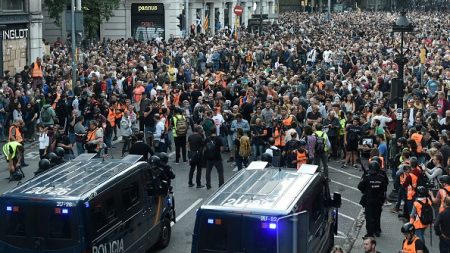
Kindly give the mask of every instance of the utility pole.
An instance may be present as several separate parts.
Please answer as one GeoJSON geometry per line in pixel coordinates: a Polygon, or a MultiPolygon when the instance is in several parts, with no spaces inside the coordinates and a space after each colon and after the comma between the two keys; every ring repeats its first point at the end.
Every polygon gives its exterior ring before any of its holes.
{"type": "Polygon", "coordinates": [[[328,21],[332,20],[331,19],[331,0],[328,0],[328,21]]]}
{"type": "Polygon", "coordinates": [[[185,37],[188,38],[189,38],[190,27],[189,20],[189,0],[185,0],[185,37]]]}
{"type": "Polygon", "coordinates": [[[77,73],[76,54],[76,41],[75,22],[75,0],[71,0],[71,29],[72,53],[72,92],[77,84],[77,73]]]}
{"type": "Polygon", "coordinates": [[[260,7],[259,5],[260,10],[260,14],[259,27],[259,34],[261,37],[262,33],[262,29],[263,19],[262,15],[263,15],[262,11],[263,5],[263,0],[260,0],[260,7]]]}

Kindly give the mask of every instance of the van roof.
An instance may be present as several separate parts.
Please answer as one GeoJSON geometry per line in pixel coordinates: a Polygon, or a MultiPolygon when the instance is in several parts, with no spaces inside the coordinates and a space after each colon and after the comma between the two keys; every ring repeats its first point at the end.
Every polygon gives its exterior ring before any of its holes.
{"type": "Polygon", "coordinates": [[[93,157],[85,156],[80,159],[75,159],[67,162],[28,181],[3,194],[2,196],[8,197],[54,199],[62,199],[70,201],[83,200],[87,198],[91,198],[97,194],[96,191],[109,182],[126,174],[135,168],[140,164],[145,162],[137,162],[141,156],[129,155],[121,160],[117,159],[104,160],[102,159],[90,159],[93,157]]]}
{"type": "MultiPolygon", "coordinates": [[[[235,212],[242,212],[275,214],[284,215],[288,214],[303,192],[318,174],[316,165],[304,165],[298,172],[294,170],[269,168],[251,169],[247,169],[243,170],[237,174],[221,188],[208,199],[201,207],[201,209],[220,210],[235,212]]],[[[249,167],[255,168],[255,166],[250,165],[249,167]]]]}

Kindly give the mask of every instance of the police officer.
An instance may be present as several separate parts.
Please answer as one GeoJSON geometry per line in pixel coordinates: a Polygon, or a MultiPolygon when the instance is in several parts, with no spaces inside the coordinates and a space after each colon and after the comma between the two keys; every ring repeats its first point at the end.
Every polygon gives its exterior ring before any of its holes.
{"type": "Polygon", "coordinates": [[[401,231],[403,234],[405,238],[403,241],[402,248],[402,252],[413,253],[424,253],[428,252],[428,251],[424,243],[419,237],[415,235],[415,229],[414,225],[408,222],[409,223],[406,223],[402,226],[401,231]]]}
{"type": "Polygon", "coordinates": [[[381,231],[380,226],[380,218],[383,204],[385,200],[385,194],[387,187],[387,179],[380,171],[380,164],[374,160],[369,163],[369,168],[368,172],[364,175],[358,185],[358,189],[363,193],[363,195],[360,202],[365,209],[366,223],[366,227],[367,233],[364,237],[375,236],[380,236],[381,231]]]}
{"type": "Polygon", "coordinates": [[[446,253],[450,252],[450,197],[446,197],[444,202],[444,206],[445,206],[444,210],[440,213],[439,214],[436,219],[434,225],[435,232],[437,236],[439,236],[440,240],[439,245],[440,253],[446,253]]]}

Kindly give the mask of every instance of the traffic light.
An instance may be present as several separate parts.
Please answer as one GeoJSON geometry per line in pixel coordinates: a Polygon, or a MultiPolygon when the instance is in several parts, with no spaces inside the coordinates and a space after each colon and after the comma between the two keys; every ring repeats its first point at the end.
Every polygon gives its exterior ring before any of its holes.
{"type": "Polygon", "coordinates": [[[179,27],[180,31],[186,30],[185,29],[185,16],[184,14],[180,14],[177,18],[179,20],[179,24],[177,26],[179,27]]]}

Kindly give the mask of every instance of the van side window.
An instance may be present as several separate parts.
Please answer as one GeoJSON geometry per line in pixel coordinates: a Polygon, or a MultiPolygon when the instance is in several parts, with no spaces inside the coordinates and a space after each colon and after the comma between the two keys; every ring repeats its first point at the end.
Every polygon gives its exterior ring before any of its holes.
{"type": "Polygon", "coordinates": [[[323,213],[325,209],[324,195],[324,191],[323,186],[320,186],[320,187],[316,189],[315,193],[312,198],[314,200],[312,203],[312,208],[310,218],[310,225],[312,225],[316,223],[323,213]]]}
{"type": "Polygon", "coordinates": [[[115,204],[114,197],[111,197],[103,201],[99,198],[92,204],[91,217],[91,221],[96,232],[102,228],[108,224],[114,221],[117,217],[117,212],[115,204]]]}
{"type": "Polygon", "coordinates": [[[122,198],[123,206],[126,208],[124,209],[128,209],[132,207],[137,203],[139,202],[139,189],[138,182],[133,182],[133,183],[129,185],[122,189],[122,198]]]}
{"type": "Polygon", "coordinates": [[[153,178],[153,173],[151,169],[147,168],[142,175],[143,175],[144,184],[145,190],[149,196],[155,195],[156,193],[156,185],[153,178]]]}

